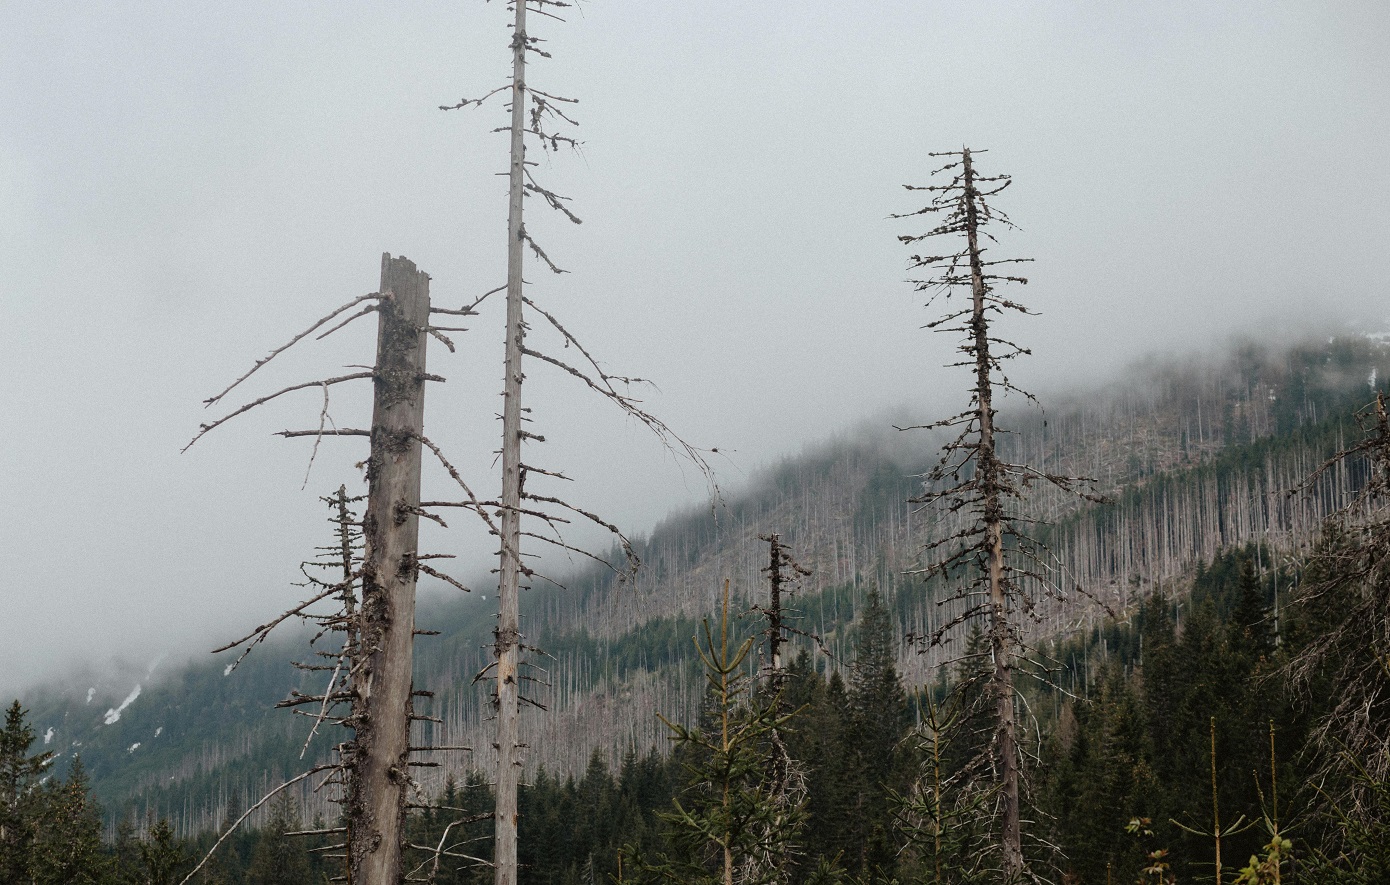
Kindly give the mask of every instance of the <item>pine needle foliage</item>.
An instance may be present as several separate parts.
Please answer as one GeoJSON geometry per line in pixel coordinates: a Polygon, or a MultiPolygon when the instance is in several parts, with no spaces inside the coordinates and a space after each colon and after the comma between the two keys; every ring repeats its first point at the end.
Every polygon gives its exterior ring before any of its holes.
{"type": "Polygon", "coordinates": [[[6,712],[4,728],[0,733],[0,882],[22,882],[29,872],[36,834],[36,817],[42,805],[41,779],[54,758],[51,752],[29,753],[36,735],[26,720],[26,712],[16,699],[6,712]]]}
{"type": "Polygon", "coordinates": [[[636,864],[635,879],[641,882],[738,885],[770,885],[788,881],[788,871],[798,851],[796,840],[805,817],[800,800],[790,808],[776,796],[770,796],[767,776],[769,739],[795,715],[778,712],[778,704],[759,700],[746,665],[755,640],[731,637],[728,584],[726,580],[717,627],[705,620],[695,642],[706,675],[708,703],[700,724],[692,729],[661,717],[685,762],[688,787],[672,801],[672,809],[661,816],[668,828],[667,838],[672,850],[636,864]]]}
{"type": "Polygon", "coordinates": [[[911,751],[917,763],[918,778],[906,794],[891,793],[889,799],[895,813],[895,823],[908,859],[917,869],[916,881],[933,885],[973,885],[989,881],[992,873],[981,864],[988,855],[990,793],[969,789],[970,770],[953,769],[949,761],[951,745],[961,739],[968,720],[962,693],[953,693],[940,703],[929,696],[922,702],[922,720],[910,737],[911,751]]]}

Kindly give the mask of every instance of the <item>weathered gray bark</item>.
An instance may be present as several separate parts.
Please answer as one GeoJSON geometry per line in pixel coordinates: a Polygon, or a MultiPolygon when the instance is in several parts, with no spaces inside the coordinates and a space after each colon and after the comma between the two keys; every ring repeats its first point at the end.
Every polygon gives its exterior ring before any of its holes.
{"type": "Polygon", "coordinates": [[[494,863],[496,885],[517,885],[518,786],[521,767],[519,739],[519,584],[523,568],[520,558],[522,348],[524,335],[523,312],[523,249],[525,234],[523,218],[526,99],[525,72],[527,0],[516,0],[512,41],[513,67],[511,98],[508,233],[508,261],[502,459],[503,472],[498,604],[499,616],[495,635],[497,726],[497,754],[494,863]]]}
{"type": "Polygon", "coordinates": [[[985,307],[985,281],[978,239],[979,217],[970,149],[962,150],[967,235],[973,303],[972,315],[969,325],[974,342],[977,420],[979,439],[976,455],[982,520],[988,547],[990,612],[988,634],[994,660],[990,683],[996,706],[996,750],[1000,782],[1001,844],[1005,882],[1015,882],[1023,872],[1020,819],[1020,794],[1014,698],[1012,625],[1007,607],[1003,542],[1002,466],[996,454],[993,421],[990,343],[985,307]]]}
{"type": "Polygon", "coordinates": [[[365,543],[357,661],[362,670],[354,679],[353,723],[355,735],[348,762],[351,769],[347,814],[349,882],[365,885],[398,885],[404,878],[402,859],[408,786],[413,650],[427,328],[429,324],[429,277],[408,260],[383,255],[380,290],[378,351],[374,377],[375,394],[368,471],[369,491],[363,529],[365,543]]]}

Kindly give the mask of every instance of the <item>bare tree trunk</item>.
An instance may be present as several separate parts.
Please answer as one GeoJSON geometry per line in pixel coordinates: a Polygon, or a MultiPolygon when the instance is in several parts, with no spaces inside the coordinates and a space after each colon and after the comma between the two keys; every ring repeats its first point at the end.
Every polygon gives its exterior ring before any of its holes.
{"type": "Polygon", "coordinates": [[[1005,881],[1014,882],[1023,871],[1020,822],[1020,795],[1013,683],[1013,655],[1011,629],[1006,597],[1003,549],[1003,506],[1001,500],[1001,469],[995,446],[993,422],[991,365],[985,303],[984,275],[978,242],[978,213],[970,150],[963,150],[966,222],[973,302],[971,325],[976,369],[976,397],[979,438],[977,471],[988,548],[990,607],[988,634],[993,656],[993,670],[990,681],[996,707],[996,748],[1000,774],[1001,804],[1001,840],[1005,881]]]}
{"type": "Polygon", "coordinates": [[[519,748],[519,583],[523,568],[520,558],[522,345],[524,336],[523,311],[523,248],[525,237],[523,214],[525,145],[524,135],[526,95],[525,65],[527,46],[526,20],[527,0],[515,0],[511,102],[508,234],[508,260],[502,462],[503,473],[498,603],[499,617],[495,635],[497,726],[497,756],[494,863],[496,885],[515,885],[517,878],[518,785],[521,762],[519,748]]]}
{"type": "Polygon", "coordinates": [[[780,689],[783,679],[781,648],[785,641],[783,629],[782,590],[784,579],[782,572],[784,556],[779,534],[773,533],[763,538],[769,543],[769,565],[765,570],[769,577],[769,603],[767,614],[769,624],[766,634],[768,639],[770,675],[773,689],[780,689]]]}
{"type": "Polygon", "coordinates": [[[380,293],[378,353],[374,377],[375,396],[368,468],[369,494],[363,529],[365,543],[359,640],[363,673],[356,679],[355,730],[348,806],[349,850],[349,881],[363,885],[396,885],[403,881],[402,858],[408,785],[413,651],[426,344],[429,321],[428,276],[406,259],[383,256],[380,293]]]}

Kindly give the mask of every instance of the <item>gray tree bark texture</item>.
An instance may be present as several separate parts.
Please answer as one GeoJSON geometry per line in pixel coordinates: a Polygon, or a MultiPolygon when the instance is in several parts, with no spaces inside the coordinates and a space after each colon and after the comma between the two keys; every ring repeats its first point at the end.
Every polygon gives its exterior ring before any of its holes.
{"type": "Polygon", "coordinates": [[[978,238],[979,222],[971,154],[967,148],[963,152],[966,221],[973,302],[971,325],[976,361],[976,398],[979,441],[977,452],[978,483],[983,507],[982,519],[987,537],[990,602],[988,634],[993,656],[991,685],[996,707],[996,747],[1000,778],[1001,844],[1005,882],[1015,882],[1023,873],[1020,816],[1020,793],[1017,738],[1014,705],[1012,627],[1007,609],[1003,544],[1003,505],[1001,499],[1001,465],[996,452],[993,422],[991,366],[983,268],[978,238]]]}
{"type": "Polygon", "coordinates": [[[527,0],[516,0],[512,41],[513,67],[511,98],[508,233],[508,259],[502,461],[502,496],[498,602],[499,616],[495,635],[497,727],[497,759],[494,846],[495,885],[517,885],[518,786],[522,763],[519,738],[519,588],[523,567],[520,558],[522,349],[524,336],[523,311],[523,249],[525,238],[523,215],[525,145],[524,138],[526,93],[525,72],[527,0]]]}
{"type": "Polygon", "coordinates": [[[369,500],[363,521],[364,549],[358,654],[353,665],[364,668],[355,678],[354,739],[350,754],[351,773],[347,812],[349,881],[361,885],[398,885],[404,880],[403,859],[409,768],[413,654],[427,329],[429,325],[429,277],[407,259],[385,255],[382,260],[377,360],[374,372],[374,403],[368,464],[369,500]]]}

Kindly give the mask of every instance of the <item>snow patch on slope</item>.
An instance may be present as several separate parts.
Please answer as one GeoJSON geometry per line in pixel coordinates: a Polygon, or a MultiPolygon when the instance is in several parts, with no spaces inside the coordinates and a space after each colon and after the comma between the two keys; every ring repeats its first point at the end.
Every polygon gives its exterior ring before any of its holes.
{"type": "Polygon", "coordinates": [[[89,704],[92,700],[95,693],[95,687],[89,687],[86,698],[86,703],[89,704]]]}
{"type": "Polygon", "coordinates": [[[120,720],[122,712],[139,697],[142,689],[142,685],[137,683],[132,691],[118,707],[110,709],[106,712],[104,719],[104,725],[111,725],[120,720]]]}
{"type": "Polygon", "coordinates": [[[43,742],[46,747],[51,742],[55,732],[54,728],[50,726],[45,733],[43,738],[43,742]]]}

